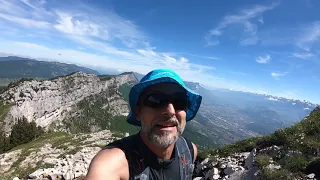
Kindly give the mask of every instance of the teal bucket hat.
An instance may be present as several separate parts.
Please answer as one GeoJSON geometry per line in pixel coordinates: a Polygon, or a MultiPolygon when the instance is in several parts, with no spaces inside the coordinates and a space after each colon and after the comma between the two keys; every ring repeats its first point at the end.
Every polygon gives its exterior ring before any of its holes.
{"type": "Polygon", "coordinates": [[[169,82],[176,83],[181,86],[186,90],[188,106],[187,105],[186,116],[186,121],[189,121],[193,119],[198,111],[201,104],[202,98],[202,96],[196,93],[190,89],[186,87],[184,83],[177,73],[169,69],[157,69],[150,72],[141,79],[140,82],[132,87],[129,94],[129,101],[130,109],[131,109],[127,119],[127,122],[133,125],[140,126],[141,126],[141,122],[137,120],[135,114],[135,108],[139,100],[139,98],[144,89],[152,85],[160,83],[167,83],[169,82]]]}

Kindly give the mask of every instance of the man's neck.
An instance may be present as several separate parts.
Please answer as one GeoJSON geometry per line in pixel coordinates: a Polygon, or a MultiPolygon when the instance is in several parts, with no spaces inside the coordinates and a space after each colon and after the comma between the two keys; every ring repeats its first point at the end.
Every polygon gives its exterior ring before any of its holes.
{"type": "Polygon", "coordinates": [[[165,160],[170,160],[174,147],[175,144],[173,144],[166,148],[160,147],[151,142],[148,138],[144,133],[140,132],[140,137],[141,137],[144,144],[159,158],[165,160]]]}

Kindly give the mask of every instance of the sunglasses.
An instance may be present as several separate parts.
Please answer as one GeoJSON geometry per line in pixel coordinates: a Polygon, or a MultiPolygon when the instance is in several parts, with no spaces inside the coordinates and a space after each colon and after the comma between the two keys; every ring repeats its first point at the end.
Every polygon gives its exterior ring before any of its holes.
{"type": "Polygon", "coordinates": [[[146,96],[143,100],[143,104],[146,106],[153,108],[161,108],[170,103],[172,103],[176,111],[177,110],[185,110],[187,107],[187,97],[185,93],[183,92],[179,92],[172,94],[168,94],[157,92],[155,93],[151,93],[146,96]]]}

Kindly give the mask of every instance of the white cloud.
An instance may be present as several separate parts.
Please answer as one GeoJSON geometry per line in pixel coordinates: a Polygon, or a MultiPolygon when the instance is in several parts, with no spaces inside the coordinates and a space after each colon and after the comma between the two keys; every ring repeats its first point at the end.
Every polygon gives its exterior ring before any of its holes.
{"type": "Polygon", "coordinates": [[[278,80],[280,77],[287,75],[288,72],[278,73],[273,72],[272,71],[271,76],[278,80]]]}
{"type": "MultiPolygon", "coordinates": [[[[211,77],[206,72],[215,68],[193,63],[191,63],[186,57],[165,53],[155,51],[155,47],[151,47],[144,34],[132,21],[123,18],[111,11],[105,10],[102,12],[96,9],[93,9],[83,4],[81,7],[69,10],[65,9],[50,9],[51,18],[44,21],[45,25],[52,28],[46,29],[47,35],[53,39],[57,37],[62,38],[62,42],[66,40],[77,44],[74,49],[66,48],[53,48],[32,42],[21,42],[7,41],[3,40],[0,44],[2,53],[11,54],[36,58],[54,60],[82,65],[98,66],[110,68],[111,67],[125,71],[136,71],[142,73],[146,73],[152,69],[161,67],[170,68],[185,75],[188,78],[192,74],[197,74],[200,72],[207,74],[203,77],[211,77]],[[114,45],[114,41],[119,42],[123,42],[124,47],[114,45]],[[95,50],[94,53],[88,53],[88,50],[95,50]],[[79,48],[79,44],[82,48],[80,52],[79,48]]],[[[35,24],[27,25],[35,20],[22,13],[15,16],[6,14],[5,17],[10,17],[10,21],[24,26],[25,28],[34,29],[35,24]]],[[[44,10],[41,3],[37,4],[27,0],[21,0],[26,5],[30,7],[29,11],[36,11],[39,15],[44,10]]],[[[22,6],[20,2],[16,7],[22,6]]],[[[22,35],[21,31],[16,34],[22,35]]],[[[6,13],[0,10],[0,12],[6,13]]]]}
{"type": "Polygon", "coordinates": [[[233,24],[242,24],[244,28],[244,32],[247,37],[239,43],[245,45],[250,45],[255,44],[259,41],[257,41],[258,37],[256,36],[257,30],[257,26],[253,23],[252,19],[257,19],[255,18],[260,17],[258,21],[263,24],[263,20],[261,15],[265,12],[273,9],[279,4],[275,3],[274,3],[269,6],[260,5],[256,5],[250,8],[240,10],[237,14],[232,15],[228,15],[224,17],[217,27],[213,28],[214,29],[209,30],[208,34],[205,38],[208,46],[213,45],[217,45],[216,43],[212,43],[210,42],[215,42],[217,41],[216,37],[222,35],[224,29],[233,24]]]}
{"type": "Polygon", "coordinates": [[[247,38],[240,41],[240,45],[252,45],[257,44],[257,43],[259,40],[258,36],[254,35],[252,36],[251,36],[247,38]]]}
{"type": "Polygon", "coordinates": [[[0,4],[1,4],[0,8],[0,12],[2,12],[6,14],[13,15],[21,16],[22,15],[26,16],[28,13],[24,8],[14,3],[12,2],[14,1],[0,0],[0,4]]]}
{"type": "Polygon", "coordinates": [[[320,39],[320,21],[316,21],[312,23],[307,25],[303,28],[302,27],[302,32],[300,36],[297,40],[296,45],[301,48],[307,51],[311,51],[309,50],[313,47],[311,46],[320,39]]]}
{"type": "MultiPolygon", "coordinates": [[[[208,46],[216,46],[220,44],[220,41],[215,39],[212,39],[212,35],[210,34],[206,36],[205,39],[206,45],[205,43],[206,48],[208,46]]],[[[218,30],[216,33],[218,34],[218,30]]]]}
{"type": "Polygon", "coordinates": [[[248,74],[243,72],[235,71],[229,71],[229,72],[238,76],[247,76],[248,74]]]}
{"type": "Polygon", "coordinates": [[[263,64],[264,64],[268,63],[271,58],[270,55],[265,55],[267,56],[260,56],[256,58],[256,62],[263,64]]]}
{"type": "Polygon", "coordinates": [[[314,54],[310,53],[292,53],[292,56],[297,58],[304,59],[308,59],[314,56],[314,54]]]}
{"type": "MultiPolygon", "coordinates": [[[[119,41],[125,46],[130,48],[139,47],[148,47],[149,43],[141,30],[131,21],[121,17],[112,11],[107,9],[95,9],[88,6],[86,4],[78,3],[73,6],[51,9],[53,8],[43,8],[47,1],[32,1],[28,0],[12,1],[8,1],[0,0],[1,5],[0,8],[0,23],[4,21],[8,21],[12,23],[17,24],[31,31],[32,29],[37,28],[45,29],[50,32],[51,36],[54,35],[62,34],[69,38],[78,42],[80,38],[84,44],[84,39],[89,42],[88,46],[92,47],[92,41],[106,41],[110,42],[119,41]]],[[[47,7],[51,7],[50,3],[47,7]]]]}
{"type": "Polygon", "coordinates": [[[258,20],[258,22],[261,22],[259,23],[264,24],[263,16],[262,18],[261,16],[258,20]]]}
{"type": "Polygon", "coordinates": [[[81,36],[96,37],[101,39],[102,40],[109,40],[109,33],[107,28],[103,28],[103,27],[93,22],[91,22],[84,20],[80,20],[70,14],[69,14],[62,12],[57,12],[57,14],[59,18],[57,21],[58,23],[54,25],[55,28],[63,33],[65,33],[72,36],[81,36]]]}
{"type": "Polygon", "coordinates": [[[4,19],[11,22],[16,23],[22,26],[30,28],[49,28],[50,26],[51,25],[47,22],[30,19],[17,17],[16,17],[12,15],[4,14],[0,13],[0,18],[4,19]]]}
{"type": "Polygon", "coordinates": [[[198,77],[201,76],[201,81],[204,82],[209,83],[208,78],[213,77],[207,72],[214,69],[214,67],[191,63],[188,59],[184,57],[180,57],[176,58],[163,53],[156,52],[152,50],[139,50],[135,53],[129,54],[126,56],[121,56],[117,57],[112,54],[99,55],[91,53],[83,52],[78,50],[66,49],[51,48],[41,45],[32,43],[24,42],[4,41],[0,41],[1,53],[31,57],[41,59],[56,60],[61,62],[74,63],[80,65],[86,66],[86,65],[110,68],[111,67],[125,71],[135,71],[144,74],[151,70],[155,68],[169,68],[174,70],[184,75],[184,78],[191,80],[199,80],[198,77]],[[17,48],[19,50],[17,53],[17,48]]]}
{"type": "Polygon", "coordinates": [[[183,57],[181,57],[180,60],[181,63],[185,63],[189,62],[189,60],[183,57]]]}
{"type": "Polygon", "coordinates": [[[320,21],[314,21],[310,23],[308,23],[300,24],[294,27],[290,26],[283,27],[276,27],[268,29],[263,30],[258,33],[260,40],[263,45],[272,46],[272,47],[277,46],[295,46],[303,50],[308,52],[312,52],[315,50],[317,50],[315,45],[319,45],[320,39],[320,21]]]}
{"type": "Polygon", "coordinates": [[[181,53],[181,54],[195,57],[206,59],[215,60],[219,60],[220,58],[219,57],[211,56],[206,56],[194,54],[186,53],[181,53]]]}

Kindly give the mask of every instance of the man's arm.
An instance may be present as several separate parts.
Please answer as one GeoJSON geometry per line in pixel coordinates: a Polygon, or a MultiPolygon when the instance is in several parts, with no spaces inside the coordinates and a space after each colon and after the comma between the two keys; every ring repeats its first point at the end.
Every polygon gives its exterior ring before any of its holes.
{"type": "Polygon", "coordinates": [[[195,162],[195,159],[196,161],[198,150],[197,152],[197,147],[193,142],[192,144],[194,152],[194,158],[193,162],[195,162]]]}
{"type": "Polygon", "coordinates": [[[100,151],[93,159],[90,164],[90,165],[86,178],[86,180],[106,180],[104,179],[113,180],[125,180],[129,179],[129,173],[128,164],[124,153],[121,149],[115,148],[111,148],[113,149],[108,149],[100,151]]]}

